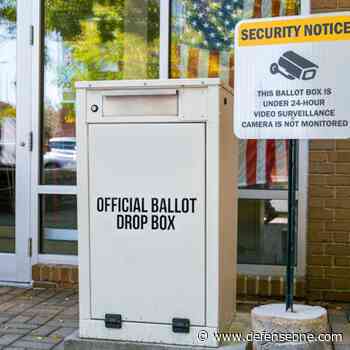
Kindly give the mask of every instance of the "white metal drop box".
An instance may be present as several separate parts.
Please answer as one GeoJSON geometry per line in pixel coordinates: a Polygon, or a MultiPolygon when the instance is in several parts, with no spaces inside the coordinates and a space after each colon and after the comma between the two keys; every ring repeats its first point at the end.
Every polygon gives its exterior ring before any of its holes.
{"type": "Polygon", "coordinates": [[[180,80],[77,82],[78,96],[77,138],[78,142],[78,207],[80,282],[80,337],[186,345],[219,346],[213,332],[228,327],[233,317],[235,304],[236,254],[238,146],[232,131],[233,96],[230,89],[221,85],[219,79],[180,80]],[[203,330],[208,332],[208,339],[203,339],[203,330]]]}

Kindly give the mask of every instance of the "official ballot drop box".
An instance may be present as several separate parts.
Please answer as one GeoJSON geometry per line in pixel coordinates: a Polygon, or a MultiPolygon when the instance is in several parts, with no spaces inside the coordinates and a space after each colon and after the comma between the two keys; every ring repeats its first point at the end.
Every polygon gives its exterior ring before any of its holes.
{"type": "Polygon", "coordinates": [[[79,256],[80,270],[80,337],[187,345],[219,346],[212,332],[227,327],[231,322],[235,307],[237,200],[237,165],[238,151],[232,128],[233,98],[231,89],[221,85],[218,79],[198,80],[105,81],[77,83],[78,197],[79,256]],[[208,331],[208,339],[203,340],[198,331],[208,331]]]}

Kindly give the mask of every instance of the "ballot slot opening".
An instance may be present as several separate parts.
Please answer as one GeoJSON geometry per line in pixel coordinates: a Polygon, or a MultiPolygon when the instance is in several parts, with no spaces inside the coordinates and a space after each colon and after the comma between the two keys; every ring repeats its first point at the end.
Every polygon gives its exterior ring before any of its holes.
{"type": "Polygon", "coordinates": [[[178,90],[160,89],[157,90],[152,89],[148,90],[129,90],[104,92],[102,95],[102,117],[143,117],[158,116],[179,116],[179,95],[178,90]]]}

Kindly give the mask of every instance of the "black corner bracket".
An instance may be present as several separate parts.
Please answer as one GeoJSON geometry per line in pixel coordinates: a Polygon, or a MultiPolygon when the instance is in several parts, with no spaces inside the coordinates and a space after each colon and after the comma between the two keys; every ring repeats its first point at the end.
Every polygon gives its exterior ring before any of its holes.
{"type": "Polygon", "coordinates": [[[172,321],[172,329],[174,333],[189,333],[190,331],[190,321],[189,319],[179,318],[173,318],[172,321]]]}
{"type": "Polygon", "coordinates": [[[121,329],[122,327],[122,318],[121,314],[106,314],[105,317],[105,327],[108,328],[121,329]]]}

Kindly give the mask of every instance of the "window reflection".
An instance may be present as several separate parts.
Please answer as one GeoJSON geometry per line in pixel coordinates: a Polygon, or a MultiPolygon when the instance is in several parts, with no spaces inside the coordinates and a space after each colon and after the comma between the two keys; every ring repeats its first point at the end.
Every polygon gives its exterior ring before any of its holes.
{"type": "Polygon", "coordinates": [[[41,218],[42,224],[41,230],[40,253],[45,254],[54,254],[77,255],[77,242],[78,238],[77,223],[77,207],[76,196],[72,195],[42,195],[40,199],[41,209],[41,218]]]}
{"type": "Polygon", "coordinates": [[[43,46],[43,105],[42,128],[42,161],[41,184],[76,185],[75,112],[75,82],[82,80],[100,80],[145,79],[158,78],[159,64],[159,0],[100,0],[82,1],[78,0],[66,1],[57,0],[51,1],[44,2],[44,24],[45,36],[43,46]],[[68,143],[72,144],[70,148],[66,147],[68,143]]]}
{"type": "Polygon", "coordinates": [[[284,140],[239,140],[240,145],[239,150],[239,187],[242,189],[272,189],[283,190],[288,188],[288,141],[284,140]]]}
{"type": "Polygon", "coordinates": [[[282,265],[286,264],[287,248],[288,209],[288,204],[287,200],[261,200],[239,199],[238,224],[238,264],[245,264],[282,265]]]}
{"type": "Polygon", "coordinates": [[[244,16],[243,6],[244,0],[219,1],[213,0],[198,1],[172,0],[172,7],[171,32],[171,65],[170,74],[172,78],[220,77],[229,85],[233,86],[234,62],[234,30],[236,25],[244,16]]]}
{"type": "MultiPolygon", "coordinates": [[[[236,24],[243,18],[253,18],[295,15],[299,13],[300,0],[172,0],[171,33],[170,76],[174,78],[198,78],[219,77],[233,88],[234,80],[234,32],[236,24]]],[[[245,189],[287,189],[287,178],[288,174],[287,163],[288,152],[286,143],[282,141],[240,140],[240,166],[239,187],[245,189]]]]}
{"type": "Polygon", "coordinates": [[[0,1],[0,253],[15,253],[15,177],[16,155],[16,0],[0,1]]]}
{"type": "MultiPolygon", "coordinates": [[[[45,34],[43,43],[42,108],[41,184],[50,185],[75,185],[76,181],[75,82],[83,80],[157,79],[159,70],[159,0],[44,0],[43,5],[44,21],[43,25],[45,34]]],[[[41,195],[41,222],[40,253],[45,254],[77,254],[76,201],[75,195],[41,195]]]]}

